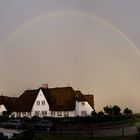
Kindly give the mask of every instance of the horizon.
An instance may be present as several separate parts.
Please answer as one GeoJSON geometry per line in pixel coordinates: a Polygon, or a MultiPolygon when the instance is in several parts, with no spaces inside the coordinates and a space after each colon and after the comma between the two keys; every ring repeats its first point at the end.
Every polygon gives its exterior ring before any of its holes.
{"type": "Polygon", "coordinates": [[[95,109],[99,111],[106,105],[117,105],[121,108],[127,107],[133,110],[133,112],[140,112],[140,105],[139,101],[140,97],[140,46],[140,28],[139,30],[140,19],[139,14],[140,10],[139,6],[140,2],[136,0],[132,2],[131,0],[125,1],[106,0],[106,2],[96,0],[92,1],[76,0],[67,0],[53,1],[49,0],[43,1],[22,1],[15,0],[11,1],[0,1],[0,19],[1,17],[0,29],[0,94],[11,96],[21,95],[25,90],[29,88],[33,89],[38,87],[43,83],[47,82],[49,87],[53,87],[69,85],[74,89],[78,89],[84,94],[93,94],[95,97],[95,109]]]}

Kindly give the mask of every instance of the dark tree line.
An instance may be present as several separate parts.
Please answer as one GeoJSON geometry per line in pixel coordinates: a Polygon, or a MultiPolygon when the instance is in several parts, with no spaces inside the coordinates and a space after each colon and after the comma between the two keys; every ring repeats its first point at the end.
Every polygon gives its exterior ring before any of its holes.
{"type": "Polygon", "coordinates": [[[116,105],[112,106],[108,106],[108,105],[104,107],[103,110],[104,111],[98,111],[100,112],[93,111],[91,114],[92,116],[95,120],[95,122],[104,122],[115,121],[119,121],[131,119],[134,119],[134,116],[131,109],[127,108],[125,108],[122,112],[120,107],[116,105]]]}
{"type": "Polygon", "coordinates": [[[98,113],[95,111],[93,111],[91,115],[100,115],[98,116],[103,115],[132,115],[133,114],[131,109],[127,108],[124,109],[123,113],[121,113],[121,108],[120,107],[116,105],[112,106],[108,106],[108,105],[104,107],[103,110],[104,111],[99,111],[98,113]]]}

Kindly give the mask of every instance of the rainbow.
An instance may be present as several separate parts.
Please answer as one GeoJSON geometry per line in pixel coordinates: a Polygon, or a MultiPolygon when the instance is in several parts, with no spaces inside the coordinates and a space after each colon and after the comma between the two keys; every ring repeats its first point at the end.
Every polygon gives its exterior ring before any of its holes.
{"type": "Polygon", "coordinates": [[[10,33],[10,35],[6,38],[2,44],[0,44],[0,48],[6,47],[7,43],[11,41],[15,36],[28,27],[37,22],[46,18],[48,18],[54,16],[69,15],[74,15],[85,16],[99,22],[103,24],[120,34],[122,38],[126,40],[136,52],[137,53],[140,55],[140,51],[134,43],[127,35],[120,31],[117,27],[105,20],[100,18],[100,17],[93,15],[90,14],[85,12],[77,11],[58,11],[56,12],[52,12],[45,14],[42,15],[36,18],[32,19],[16,28],[16,30],[14,32],[10,33]]]}

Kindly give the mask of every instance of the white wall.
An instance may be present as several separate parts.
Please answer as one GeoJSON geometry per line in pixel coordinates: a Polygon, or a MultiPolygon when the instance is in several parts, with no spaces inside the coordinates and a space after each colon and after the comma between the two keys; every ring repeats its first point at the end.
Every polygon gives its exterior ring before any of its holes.
{"type": "Polygon", "coordinates": [[[12,111],[11,116],[16,117],[29,117],[30,119],[31,115],[31,112],[13,112],[12,111]]]}
{"type": "Polygon", "coordinates": [[[75,115],[75,110],[73,111],[50,111],[50,116],[53,117],[74,117],[75,115]]]}
{"type": "Polygon", "coordinates": [[[83,101],[81,102],[77,101],[76,100],[76,105],[75,116],[82,116],[82,111],[86,111],[86,116],[88,116],[92,114],[90,113],[94,110],[92,108],[87,101],[83,101]],[[86,105],[82,105],[82,102],[85,102],[83,103],[86,105]]]}
{"type": "Polygon", "coordinates": [[[47,111],[47,115],[43,115],[46,116],[50,116],[49,106],[47,101],[41,89],[40,89],[35,101],[31,112],[31,116],[37,115],[34,113],[37,111],[39,111],[39,117],[43,117],[43,116],[42,112],[45,111],[47,111]],[[44,104],[41,103],[44,102],[44,104]]]}
{"type": "MultiPolygon", "coordinates": [[[[76,101],[76,106],[74,111],[50,111],[49,109],[49,105],[41,89],[40,89],[38,94],[33,105],[31,112],[22,112],[20,113],[20,117],[25,117],[23,116],[31,117],[36,115],[40,117],[47,116],[54,117],[68,117],[83,116],[88,116],[92,114],[90,113],[94,110],[92,108],[87,101],[78,102],[80,101],[76,101]],[[46,112],[47,112],[46,116],[45,113],[44,115],[41,113],[46,112]],[[83,111],[86,112],[84,115],[82,113],[83,111]],[[82,105],[82,102],[83,102],[84,102],[84,105],[82,105]],[[38,112],[38,115],[35,113],[38,112]],[[42,101],[44,102],[42,105],[42,101]],[[65,115],[68,114],[67,116],[65,115]]],[[[13,112],[14,116],[17,117],[19,116],[19,113],[17,112],[13,112]]]]}
{"type": "Polygon", "coordinates": [[[73,111],[50,111],[49,109],[49,105],[41,89],[40,89],[38,94],[33,105],[32,109],[30,113],[30,114],[29,116],[29,112],[14,112],[12,113],[14,117],[20,117],[18,116],[23,117],[25,116],[30,117],[34,116],[37,114],[34,112],[38,111],[39,111],[39,112],[38,116],[41,117],[43,117],[42,112],[43,111],[47,111],[47,116],[54,117],[74,117],[75,115],[75,110],[73,111]],[[42,105],[42,101],[46,102],[44,103],[46,104],[42,105]]]}
{"type": "Polygon", "coordinates": [[[0,115],[2,115],[3,111],[7,111],[7,110],[3,104],[1,105],[0,106],[0,115]]]}

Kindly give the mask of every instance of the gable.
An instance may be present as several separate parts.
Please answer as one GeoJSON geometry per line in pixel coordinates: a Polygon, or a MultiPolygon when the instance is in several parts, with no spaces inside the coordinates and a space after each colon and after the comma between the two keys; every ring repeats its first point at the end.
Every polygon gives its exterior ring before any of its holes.
{"type": "Polygon", "coordinates": [[[41,89],[40,89],[37,96],[35,100],[44,100],[42,99],[46,100],[46,99],[41,89]]]}
{"type": "Polygon", "coordinates": [[[6,107],[2,104],[0,104],[0,113],[4,112],[2,111],[7,111],[6,107]]]}
{"type": "Polygon", "coordinates": [[[92,95],[84,95],[79,91],[75,91],[76,95],[76,100],[80,102],[85,101],[89,102],[88,103],[92,108],[93,110],[94,108],[94,96],[92,95]]]}
{"type": "Polygon", "coordinates": [[[93,109],[94,109],[94,96],[92,95],[84,95],[86,100],[93,109]]]}
{"type": "Polygon", "coordinates": [[[40,89],[37,96],[36,97],[35,101],[34,102],[34,106],[37,101],[38,101],[38,102],[41,106],[42,103],[40,102],[44,101],[46,105],[46,102],[48,105],[47,100],[44,94],[41,89],[40,89]]]}
{"type": "Polygon", "coordinates": [[[33,105],[32,110],[33,111],[42,111],[49,110],[49,106],[47,101],[44,95],[44,94],[41,89],[40,89],[36,98],[33,105]]]}
{"type": "MultiPolygon", "coordinates": [[[[36,100],[44,100],[47,102],[50,111],[71,111],[75,110],[76,105],[76,101],[87,101],[92,108],[94,109],[94,104],[93,95],[84,95],[79,91],[74,91],[72,87],[62,87],[58,88],[50,88],[44,89],[46,88],[41,88],[33,90],[27,90],[18,98],[15,99],[17,100],[11,99],[15,102],[16,100],[16,105],[15,103],[11,110],[17,112],[31,112],[31,111],[36,100]]],[[[13,106],[10,102],[9,106],[13,106]]],[[[7,106],[6,106],[8,103],[6,105],[4,104],[7,109],[7,106]]],[[[0,101],[1,103],[1,99],[0,101]]],[[[8,99],[9,101],[9,98],[8,99]]]]}
{"type": "Polygon", "coordinates": [[[14,110],[14,111],[19,112],[30,112],[34,103],[35,100],[37,96],[39,90],[38,89],[36,90],[26,90],[18,99],[16,107],[14,110]]]}
{"type": "Polygon", "coordinates": [[[14,110],[14,109],[16,105],[17,99],[19,99],[14,97],[0,96],[0,104],[2,105],[3,104],[7,110],[7,111],[11,111],[14,110]]]}

